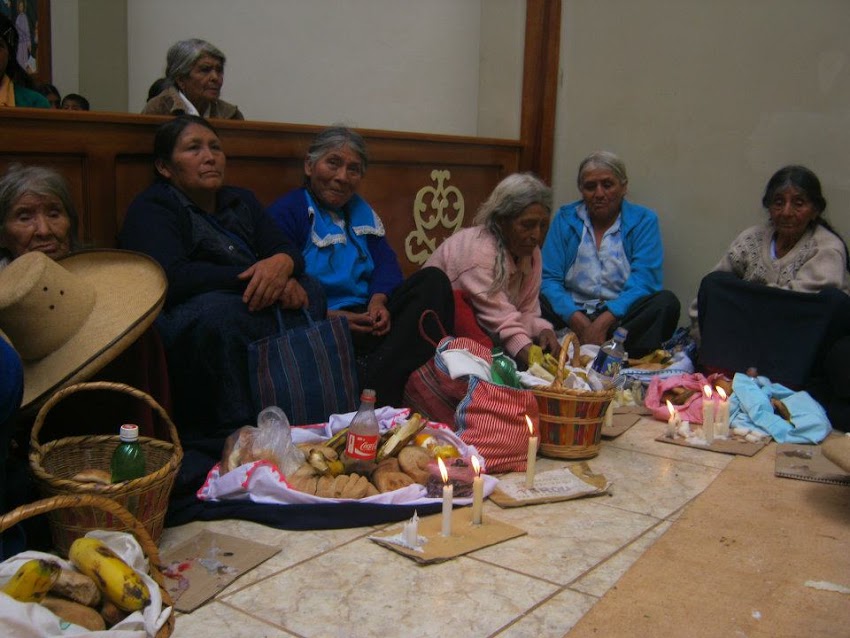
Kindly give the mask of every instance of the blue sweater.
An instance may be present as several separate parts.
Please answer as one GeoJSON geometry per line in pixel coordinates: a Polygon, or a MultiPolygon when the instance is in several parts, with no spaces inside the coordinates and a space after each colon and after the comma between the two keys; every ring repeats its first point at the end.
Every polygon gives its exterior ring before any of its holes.
{"type": "MultiPolygon", "coordinates": [[[[657,215],[652,210],[623,200],[620,216],[623,246],[631,271],[619,296],[606,302],[608,310],[618,318],[624,316],[634,302],[643,297],[661,290],[662,282],[663,249],[657,215]]],[[[556,313],[566,322],[579,309],[570,292],[565,286],[566,275],[576,258],[584,227],[582,220],[577,216],[577,210],[582,200],[561,207],[553,219],[542,250],[543,267],[541,293],[549,302],[556,313]]]]}
{"type": "Polygon", "coordinates": [[[325,211],[313,209],[307,189],[302,187],[291,191],[274,202],[267,211],[277,224],[302,252],[307,273],[319,279],[325,289],[330,310],[367,304],[372,295],[380,293],[389,296],[402,281],[403,277],[396,254],[386,239],[383,226],[377,216],[363,199],[356,195],[344,206],[343,211],[350,232],[346,233],[336,226],[325,211]],[[356,251],[365,244],[369,259],[363,260],[356,251]]]}

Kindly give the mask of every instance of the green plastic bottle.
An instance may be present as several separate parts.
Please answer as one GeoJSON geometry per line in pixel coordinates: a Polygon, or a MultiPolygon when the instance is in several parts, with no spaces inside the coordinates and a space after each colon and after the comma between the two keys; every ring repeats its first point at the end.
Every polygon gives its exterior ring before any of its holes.
{"type": "Polygon", "coordinates": [[[120,429],[120,443],[113,453],[111,460],[111,479],[113,483],[139,478],[145,475],[145,462],[144,453],[139,442],[138,426],[133,424],[123,424],[120,429]]]}
{"type": "Polygon", "coordinates": [[[492,350],[491,379],[494,384],[502,385],[515,388],[521,388],[515,362],[504,353],[501,347],[495,346],[492,350]]]}

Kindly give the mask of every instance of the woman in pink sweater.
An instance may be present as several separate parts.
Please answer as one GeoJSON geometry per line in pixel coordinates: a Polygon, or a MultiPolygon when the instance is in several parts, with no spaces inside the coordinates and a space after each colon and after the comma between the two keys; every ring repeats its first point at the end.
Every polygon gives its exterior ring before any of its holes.
{"type": "Polygon", "coordinates": [[[540,248],[548,228],[552,198],[551,189],[532,174],[511,174],[499,183],[477,213],[472,227],[461,230],[445,239],[424,265],[442,269],[451,281],[453,289],[467,291],[480,326],[523,367],[527,366],[530,347],[534,342],[557,357],[560,348],[551,324],[541,317],[539,301],[542,268],[540,248]]]}

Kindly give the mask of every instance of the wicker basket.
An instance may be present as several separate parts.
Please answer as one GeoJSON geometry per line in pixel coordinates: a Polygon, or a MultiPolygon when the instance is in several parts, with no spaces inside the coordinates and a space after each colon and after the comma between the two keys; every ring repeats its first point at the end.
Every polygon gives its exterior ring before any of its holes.
{"type": "MultiPolygon", "coordinates": [[[[124,508],[109,498],[92,495],[67,495],[53,497],[22,506],[12,511],[0,516],[0,534],[21,521],[45,513],[50,514],[70,507],[76,511],[90,511],[99,515],[104,514],[120,521],[124,529],[135,536],[148,559],[150,576],[159,585],[163,607],[173,607],[173,601],[165,587],[165,581],[159,569],[160,560],[157,547],[144,526],[124,508]]],[[[157,633],[155,638],[168,638],[173,632],[176,620],[173,611],[165,623],[157,633]]],[[[67,558],[67,551],[62,554],[67,558]]]]}
{"type": "MultiPolygon", "coordinates": [[[[128,510],[146,529],[156,543],[162,532],[169,498],[183,455],[176,428],[164,409],[146,393],[127,385],[109,382],[90,382],[72,385],[54,394],[39,410],[31,432],[29,461],[40,494],[45,498],[60,495],[96,495],[111,498],[128,510]],[[40,444],[38,436],[50,409],[67,396],[78,391],[106,390],[126,393],[149,404],[168,426],[171,442],[144,437],[139,438],[145,457],[146,474],[138,479],[107,485],[72,480],[73,475],[84,469],[97,469],[109,471],[112,454],[120,441],[119,435],[74,436],[40,444]]],[[[91,508],[84,511],[65,508],[48,513],[54,545],[61,552],[66,553],[74,540],[92,529],[128,530],[123,523],[108,512],[91,508]]]]}
{"type": "Polygon", "coordinates": [[[600,451],[602,427],[605,413],[615,393],[613,386],[609,389],[598,391],[588,391],[576,390],[563,387],[564,370],[567,356],[571,343],[573,351],[571,363],[573,367],[579,367],[579,342],[574,334],[569,334],[562,345],[558,369],[555,381],[548,388],[534,388],[533,393],[539,407],[540,453],[545,456],[564,459],[586,459],[596,456],[600,451]]]}

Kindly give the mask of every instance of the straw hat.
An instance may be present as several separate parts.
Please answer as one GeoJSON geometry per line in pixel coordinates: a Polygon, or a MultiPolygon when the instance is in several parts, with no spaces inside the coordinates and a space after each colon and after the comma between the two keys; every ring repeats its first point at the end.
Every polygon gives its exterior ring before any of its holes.
{"type": "Polygon", "coordinates": [[[89,378],[114,359],[143,333],[155,319],[164,304],[167,285],[165,273],[157,262],[143,254],[117,250],[90,250],[78,252],[56,261],[40,252],[25,253],[0,271],[0,336],[5,336],[22,358],[24,369],[24,394],[21,407],[26,407],[54,393],[63,386],[89,378]]]}

